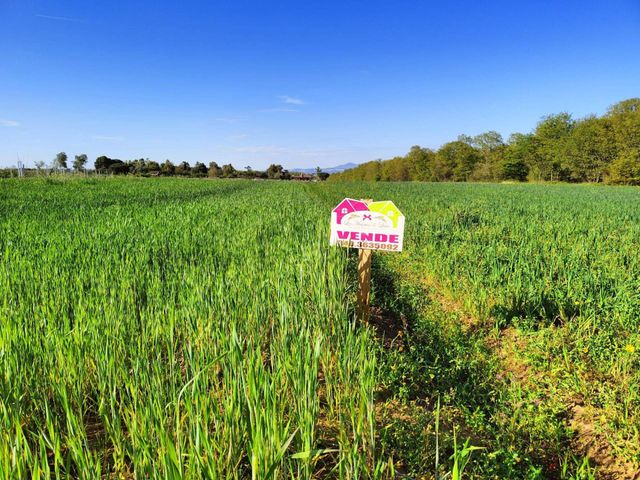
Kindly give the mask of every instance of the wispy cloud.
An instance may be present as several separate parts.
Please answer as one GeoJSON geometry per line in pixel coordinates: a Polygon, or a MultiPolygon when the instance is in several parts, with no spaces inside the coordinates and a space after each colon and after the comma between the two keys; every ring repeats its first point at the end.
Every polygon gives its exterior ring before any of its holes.
{"type": "Polygon", "coordinates": [[[60,22],[73,22],[80,23],[85,21],[80,18],[66,17],[61,17],[54,15],[44,15],[37,13],[35,16],[39,18],[43,18],[47,20],[54,20],[60,22]]]}
{"type": "Polygon", "coordinates": [[[277,97],[286,105],[284,106],[269,108],[263,108],[256,111],[263,113],[284,112],[298,112],[301,111],[297,108],[293,108],[293,106],[301,106],[306,104],[302,99],[293,97],[286,95],[281,95],[277,97]]]}
{"type": "Polygon", "coordinates": [[[302,99],[293,97],[286,95],[280,95],[279,97],[284,103],[288,104],[297,105],[301,105],[305,104],[305,103],[302,99]]]}
{"type": "Polygon", "coordinates": [[[278,107],[276,108],[271,108],[261,109],[257,111],[260,112],[265,113],[280,112],[299,112],[299,110],[297,109],[285,107],[278,107]]]}
{"type": "Polygon", "coordinates": [[[95,135],[91,137],[95,140],[106,141],[116,142],[120,142],[122,141],[126,138],[122,136],[113,136],[99,135],[95,135]]]}
{"type": "Polygon", "coordinates": [[[0,126],[3,127],[17,127],[21,124],[19,122],[11,120],[4,119],[0,119],[0,126]]]}
{"type": "Polygon", "coordinates": [[[249,135],[245,133],[241,133],[243,134],[238,134],[230,136],[229,139],[232,140],[241,140],[245,139],[249,137],[249,135]]]}
{"type": "Polygon", "coordinates": [[[75,22],[82,22],[83,20],[76,18],[61,16],[56,16],[40,14],[36,14],[35,17],[46,19],[58,21],[75,22]]]}

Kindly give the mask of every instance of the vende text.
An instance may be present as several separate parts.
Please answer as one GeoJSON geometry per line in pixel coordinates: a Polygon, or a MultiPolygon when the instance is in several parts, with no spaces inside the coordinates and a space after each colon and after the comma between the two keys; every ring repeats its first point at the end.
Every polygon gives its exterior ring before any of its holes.
{"type": "Polygon", "coordinates": [[[339,240],[362,241],[385,242],[395,244],[399,243],[399,236],[394,234],[390,235],[382,233],[369,233],[354,231],[344,231],[338,230],[337,235],[339,240]]]}

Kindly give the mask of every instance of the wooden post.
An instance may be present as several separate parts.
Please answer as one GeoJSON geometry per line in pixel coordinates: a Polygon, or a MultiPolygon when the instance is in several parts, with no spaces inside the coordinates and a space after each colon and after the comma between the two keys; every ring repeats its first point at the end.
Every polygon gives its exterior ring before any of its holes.
{"type": "MultiPolygon", "coordinates": [[[[372,250],[368,249],[359,249],[358,258],[358,282],[359,286],[357,298],[357,316],[363,323],[368,324],[369,320],[370,312],[369,304],[370,300],[371,280],[371,264],[372,250]]],[[[371,203],[372,199],[364,199],[363,202],[367,204],[371,203]]]]}
{"type": "Polygon", "coordinates": [[[359,249],[358,270],[358,281],[359,285],[357,301],[357,315],[360,320],[366,324],[369,322],[369,308],[371,279],[371,261],[372,251],[369,249],[359,249]]]}

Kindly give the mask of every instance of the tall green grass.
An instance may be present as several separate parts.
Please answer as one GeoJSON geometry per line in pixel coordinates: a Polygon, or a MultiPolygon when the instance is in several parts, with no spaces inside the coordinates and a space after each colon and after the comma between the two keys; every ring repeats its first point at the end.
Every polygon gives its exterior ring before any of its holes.
{"type": "Polygon", "coordinates": [[[3,181],[0,219],[0,478],[98,478],[110,475],[143,478],[310,478],[315,474],[348,479],[382,477],[385,461],[377,457],[373,400],[377,360],[367,330],[355,327],[350,304],[347,252],[328,247],[326,207],[310,200],[306,190],[289,183],[130,180],[3,181]]]}
{"type": "MultiPolygon", "coordinates": [[[[560,478],[594,478],[593,465],[571,446],[571,405],[577,402],[594,412],[594,426],[616,457],[638,462],[640,316],[640,194],[636,189],[575,186],[341,183],[310,185],[281,182],[221,181],[170,179],[57,179],[0,180],[0,478],[376,478],[394,476],[393,460],[382,443],[414,451],[408,456],[416,470],[449,478],[484,478],[514,472],[511,478],[542,478],[549,473],[546,452],[560,459],[555,471],[560,478]],[[411,318],[405,350],[389,352],[377,347],[372,330],[354,323],[352,252],[328,247],[329,210],[344,196],[393,200],[407,217],[404,252],[394,255],[377,254],[375,264],[404,279],[393,300],[396,308],[408,298],[428,304],[422,318],[411,318]],[[515,332],[522,348],[512,354],[531,371],[545,374],[513,384],[496,380],[502,368],[487,351],[506,331],[515,332]],[[422,279],[475,321],[470,330],[452,328],[449,318],[423,298],[422,279]],[[381,417],[398,418],[379,406],[387,396],[418,403],[418,418],[382,431],[381,417]],[[443,397],[438,436],[429,401],[443,397]],[[476,444],[476,440],[493,436],[493,443],[476,444]],[[380,373],[394,361],[395,373],[380,373]]],[[[396,280],[374,276],[374,296],[396,280]]]]}
{"type": "MultiPolygon", "coordinates": [[[[499,407],[479,405],[470,415],[489,417],[502,436],[511,439],[528,431],[529,440],[518,447],[527,452],[536,441],[541,444],[539,455],[562,455],[576,446],[575,405],[590,411],[586,428],[596,434],[600,448],[606,448],[611,458],[632,464],[640,464],[640,221],[640,189],[578,185],[390,184],[351,183],[316,186],[320,194],[337,199],[344,195],[393,200],[406,216],[405,248],[402,254],[379,259],[393,275],[405,274],[420,291],[433,290],[450,303],[445,307],[462,313],[466,338],[476,338],[483,349],[515,340],[505,365],[499,365],[496,358],[485,357],[491,368],[484,370],[507,380],[486,379],[488,391],[499,407]],[[509,364],[523,364],[519,381],[510,382],[509,364]]],[[[458,341],[451,361],[470,366],[478,359],[477,351],[465,350],[458,341]]],[[[403,385],[418,383],[420,370],[437,370],[437,366],[422,366],[415,360],[414,376],[403,381],[403,385]]],[[[589,465],[574,467],[590,479],[589,465]]],[[[577,449],[574,453],[579,459],[586,452],[577,449]]],[[[443,315],[442,333],[449,328],[443,315]]],[[[448,386],[446,379],[433,380],[448,386]]],[[[566,471],[561,478],[571,478],[566,471]]]]}

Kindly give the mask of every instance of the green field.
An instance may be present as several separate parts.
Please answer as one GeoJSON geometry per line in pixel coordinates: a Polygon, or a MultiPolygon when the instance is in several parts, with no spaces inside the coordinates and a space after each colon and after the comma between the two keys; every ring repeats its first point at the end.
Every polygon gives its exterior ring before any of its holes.
{"type": "Polygon", "coordinates": [[[50,178],[0,181],[0,478],[439,478],[634,478],[640,462],[640,277],[640,189],[622,187],[537,185],[258,182],[237,180],[50,178]],[[346,196],[394,201],[407,218],[404,252],[374,255],[372,320],[367,327],[354,320],[356,252],[328,247],[330,209],[346,196]]]}

